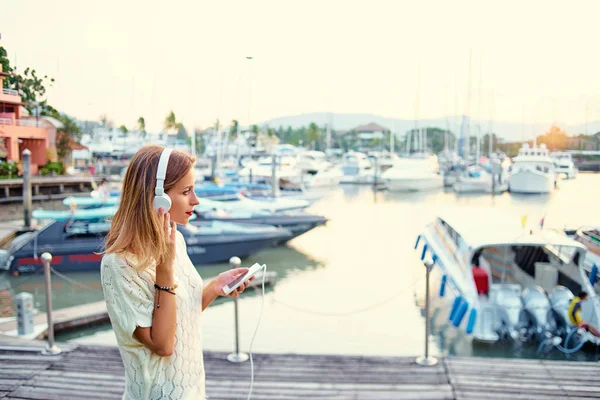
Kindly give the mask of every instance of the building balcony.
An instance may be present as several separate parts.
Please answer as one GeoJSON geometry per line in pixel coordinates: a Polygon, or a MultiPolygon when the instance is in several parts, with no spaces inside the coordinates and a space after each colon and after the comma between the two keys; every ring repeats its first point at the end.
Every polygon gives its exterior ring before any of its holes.
{"type": "Polygon", "coordinates": [[[21,103],[21,97],[18,92],[18,91],[11,89],[4,89],[4,87],[0,93],[0,103],[18,104],[21,103]]]}
{"type": "Polygon", "coordinates": [[[12,125],[28,127],[44,127],[44,125],[43,121],[37,121],[33,119],[18,119],[4,118],[0,118],[0,125],[12,125]]]}

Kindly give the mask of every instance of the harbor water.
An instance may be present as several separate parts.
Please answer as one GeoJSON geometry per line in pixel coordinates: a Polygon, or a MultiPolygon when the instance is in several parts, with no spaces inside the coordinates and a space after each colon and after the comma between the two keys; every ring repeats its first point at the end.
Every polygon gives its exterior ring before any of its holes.
{"type": "MultiPolygon", "coordinates": [[[[414,247],[415,239],[426,224],[445,211],[452,209],[468,219],[473,208],[484,208],[490,213],[501,212],[528,217],[529,224],[536,224],[544,217],[544,229],[599,225],[600,217],[593,187],[600,187],[600,174],[582,174],[573,180],[562,180],[554,193],[547,195],[459,195],[447,190],[407,193],[375,192],[366,186],[342,186],[331,191],[310,207],[309,211],[329,218],[327,225],[315,229],[283,246],[265,250],[243,261],[243,267],[259,262],[278,274],[277,283],[265,291],[262,320],[253,347],[255,352],[403,356],[421,355],[424,348],[424,331],[423,302],[425,269],[414,247]]],[[[517,357],[536,357],[534,345],[497,344],[480,345],[447,324],[448,302],[436,300],[432,311],[433,323],[430,340],[430,351],[435,354],[517,357]]],[[[53,301],[55,309],[103,300],[98,273],[70,273],[64,277],[53,275],[53,301]]],[[[234,318],[233,301],[221,298],[203,313],[204,349],[226,351],[234,350],[234,318]]],[[[259,291],[250,290],[242,295],[239,302],[241,349],[246,352],[260,314],[263,299],[259,291]]],[[[13,293],[28,292],[34,294],[36,309],[45,309],[43,275],[15,276],[3,275],[0,289],[10,289],[13,293]]],[[[57,340],[93,344],[116,345],[116,339],[108,323],[57,336],[57,340]]],[[[227,264],[197,267],[202,277],[210,278],[229,268],[227,264]]],[[[593,352],[579,352],[569,358],[579,360],[597,360],[600,356],[593,352]]],[[[565,359],[565,355],[556,351],[543,357],[565,359]]],[[[431,294],[437,298],[438,287],[433,281],[431,294]]],[[[482,221],[481,230],[492,229],[482,221]]]]}

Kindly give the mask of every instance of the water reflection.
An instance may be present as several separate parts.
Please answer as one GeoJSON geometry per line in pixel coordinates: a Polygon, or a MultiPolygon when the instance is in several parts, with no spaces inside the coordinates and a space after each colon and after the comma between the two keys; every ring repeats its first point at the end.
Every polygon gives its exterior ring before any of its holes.
{"type": "MultiPolygon", "coordinates": [[[[423,281],[411,286],[416,279],[424,277],[424,269],[414,248],[415,239],[425,225],[447,209],[470,218],[472,208],[484,208],[493,213],[496,209],[519,216],[527,215],[533,225],[544,215],[547,227],[556,227],[598,224],[597,200],[589,192],[600,183],[600,175],[580,174],[575,181],[561,182],[559,189],[550,195],[538,196],[504,194],[493,196],[489,194],[457,196],[450,190],[406,193],[374,192],[370,186],[344,186],[328,193],[311,207],[310,211],[330,218],[326,226],[317,228],[293,240],[289,246],[264,250],[242,262],[245,267],[255,262],[266,263],[269,269],[278,273],[277,283],[265,296],[263,320],[254,347],[257,352],[290,352],[324,354],[353,354],[419,356],[424,349],[424,319],[421,313],[424,285],[423,281]],[[382,304],[367,311],[353,314],[348,312],[382,304]]],[[[445,298],[432,306],[433,322],[431,340],[432,353],[442,354],[534,357],[535,350],[527,346],[495,345],[490,346],[472,342],[470,338],[448,324],[449,305],[445,298]]],[[[221,301],[206,310],[202,323],[206,349],[229,351],[233,350],[233,301],[221,301]]],[[[102,300],[98,273],[78,273],[67,276],[95,288],[89,293],[57,277],[53,277],[53,283],[63,285],[54,295],[55,307],[65,307],[85,302],[102,300]]],[[[247,345],[256,325],[262,299],[252,291],[241,298],[240,333],[243,347],[247,345]]],[[[43,309],[43,275],[17,277],[5,276],[14,292],[33,291],[36,297],[37,307],[43,309]]],[[[59,339],[68,340],[77,337],[78,341],[114,345],[115,340],[109,324],[95,330],[86,330],[59,339]]],[[[227,263],[198,268],[203,278],[212,277],[229,268],[227,263]]],[[[594,354],[580,352],[573,358],[596,359],[594,354]]],[[[566,359],[562,353],[553,352],[548,357],[566,359]]],[[[432,283],[432,294],[440,287],[432,283]]]]}
{"type": "MultiPolygon", "coordinates": [[[[280,284],[290,277],[299,274],[304,271],[309,272],[324,267],[324,263],[289,245],[264,250],[257,254],[246,259],[242,260],[242,266],[248,267],[256,262],[267,265],[268,271],[277,272],[276,285],[280,284]]],[[[57,340],[62,341],[67,341],[82,337],[87,337],[113,331],[110,324],[102,324],[102,325],[81,329],[77,331],[57,334],[57,340]]],[[[208,266],[197,267],[198,271],[204,279],[215,277],[220,273],[231,268],[229,264],[225,263],[221,263],[208,266]]],[[[259,295],[259,289],[247,291],[242,297],[243,298],[259,295]]],[[[220,298],[215,301],[211,307],[218,306],[232,300],[225,298],[220,298]]],[[[271,286],[265,286],[266,293],[272,292],[276,288],[271,286]]],[[[95,301],[104,300],[100,290],[100,299],[95,301]]],[[[99,286],[100,284],[98,275],[96,282],[99,286]]]]}

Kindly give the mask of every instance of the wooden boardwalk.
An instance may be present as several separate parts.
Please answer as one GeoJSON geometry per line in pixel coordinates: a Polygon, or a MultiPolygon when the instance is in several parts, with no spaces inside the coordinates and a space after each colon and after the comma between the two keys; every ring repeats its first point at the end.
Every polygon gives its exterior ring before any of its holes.
{"type": "MultiPolygon", "coordinates": [[[[412,357],[379,357],[283,354],[255,354],[255,382],[252,400],[272,400],[319,399],[326,400],[359,399],[373,400],[412,399],[525,399],[529,400],[548,399],[596,399],[600,397],[600,363],[580,362],[454,357],[443,358],[437,366],[426,368],[417,366],[412,357]]],[[[0,399],[61,399],[120,399],[124,388],[123,366],[117,349],[113,347],[69,345],[62,345],[64,352],[55,356],[43,356],[38,353],[45,343],[2,338],[0,342],[0,399]]],[[[210,399],[246,399],[249,388],[250,363],[233,364],[226,361],[226,353],[205,352],[205,365],[207,377],[207,393],[210,399]]]]}

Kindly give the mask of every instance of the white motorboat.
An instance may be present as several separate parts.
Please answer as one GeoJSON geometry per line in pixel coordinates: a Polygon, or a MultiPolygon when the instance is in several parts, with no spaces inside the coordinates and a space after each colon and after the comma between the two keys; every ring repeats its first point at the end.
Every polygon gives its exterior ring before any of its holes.
{"type": "Polygon", "coordinates": [[[554,169],[557,174],[564,174],[567,179],[572,179],[576,177],[578,170],[575,166],[572,157],[571,153],[567,152],[552,152],[550,155],[554,161],[554,169]]]}
{"type": "Polygon", "coordinates": [[[519,217],[486,210],[469,210],[468,218],[463,214],[447,214],[439,217],[429,224],[418,238],[415,247],[424,259],[430,256],[434,261],[434,270],[440,278],[440,296],[452,303],[449,319],[453,325],[479,341],[492,343],[504,340],[537,341],[540,347],[555,347],[566,352],[577,351],[587,342],[600,346],[600,339],[582,329],[578,329],[570,324],[567,312],[571,299],[581,291],[586,291],[590,299],[581,303],[583,320],[593,327],[600,328],[600,298],[598,294],[597,271],[590,271],[585,266],[586,248],[580,243],[569,238],[561,232],[545,229],[530,229],[523,227],[519,217]]]}
{"type": "Polygon", "coordinates": [[[444,177],[438,173],[438,165],[436,156],[430,156],[421,158],[399,158],[393,166],[381,175],[381,180],[390,191],[416,191],[429,190],[443,188],[444,184],[444,177]]]}
{"type": "Polygon", "coordinates": [[[372,183],[374,179],[374,169],[366,154],[359,152],[350,151],[350,152],[344,154],[340,168],[343,174],[342,179],[340,183],[358,184],[372,183]]]}
{"type": "MultiPolygon", "coordinates": [[[[276,176],[279,181],[279,188],[291,187],[295,188],[302,186],[302,171],[296,168],[296,160],[295,156],[276,156],[276,176]]],[[[245,179],[252,180],[252,182],[261,181],[266,181],[270,182],[273,172],[272,157],[268,156],[261,159],[256,162],[247,162],[245,167],[238,172],[238,177],[245,179]]]]}
{"type": "Polygon", "coordinates": [[[517,157],[513,160],[514,164],[509,179],[509,190],[514,193],[549,193],[554,190],[556,183],[556,174],[554,168],[554,162],[550,156],[545,144],[541,144],[540,147],[536,147],[530,148],[529,144],[524,144],[520,150],[517,157]]]}
{"type": "Polygon", "coordinates": [[[298,155],[296,161],[296,168],[302,171],[304,187],[309,188],[325,188],[338,186],[343,177],[342,171],[336,166],[327,160],[325,153],[318,151],[306,151],[298,155]]]}

